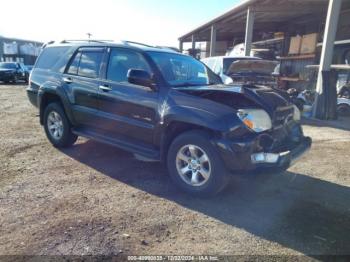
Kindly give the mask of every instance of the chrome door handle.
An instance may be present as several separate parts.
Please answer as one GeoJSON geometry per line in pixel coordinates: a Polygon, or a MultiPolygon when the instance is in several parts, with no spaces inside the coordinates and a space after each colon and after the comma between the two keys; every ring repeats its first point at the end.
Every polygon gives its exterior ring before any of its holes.
{"type": "Polygon", "coordinates": [[[71,77],[63,77],[63,81],[68,84],[72,83],[73,81],[71,77]]]}
{"type": "Polygon", "coordinates": [[[100,84],[99,89],[105,92],[113,91],[112,90],[112,88],[106,85],[101,85],[100,84]]]}

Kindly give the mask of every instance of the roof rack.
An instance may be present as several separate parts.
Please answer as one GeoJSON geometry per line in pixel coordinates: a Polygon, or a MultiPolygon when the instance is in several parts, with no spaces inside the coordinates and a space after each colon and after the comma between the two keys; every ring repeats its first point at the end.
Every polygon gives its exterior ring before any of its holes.
{"type": "Polygon", "coordinates": [[[78,42],[91,42],[100,43],[113,42],[113,40],[103,40],[87,39],[71,39],[67,40],[62,40],[60,43],[78,42]]]}
{"type": "Polygon", "coordinates": [[[40,47],[43,49],[47,46],[52,44],[56,41],[50,41],[45,43],[40,47]]]}
{"type": "Polygon", "coordinates": [[[147,47],[151,47],[151,48],[155,46],[148,45],[143,43],[131,41],[123,40],[121,42],[126,45],[134,44],[135,45],[139,45],[147,47]]]}

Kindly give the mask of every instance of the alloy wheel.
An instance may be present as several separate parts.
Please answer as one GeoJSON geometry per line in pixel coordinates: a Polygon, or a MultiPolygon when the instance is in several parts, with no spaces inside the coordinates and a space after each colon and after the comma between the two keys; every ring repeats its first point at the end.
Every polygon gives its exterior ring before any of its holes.
{"type": "Polygon", "coordinates": [[[182,180],[187,184],[191,186],[198,187],[203,186],[209,179],[211,175],[211,165],[210,160],[206,152],[201,148],[195,145],[184,145],[178,152],[176,158],[176,165],[178,173],[182,180]]]}
{"type": "Polygon", "coordinates": [[[47,127],[52,138],[54,138],[55,140],[59,140],[62,137],[64,129],[63,122],[61,117],[57,112],[53,111],[49,113],[47,121],[47,127]]]}

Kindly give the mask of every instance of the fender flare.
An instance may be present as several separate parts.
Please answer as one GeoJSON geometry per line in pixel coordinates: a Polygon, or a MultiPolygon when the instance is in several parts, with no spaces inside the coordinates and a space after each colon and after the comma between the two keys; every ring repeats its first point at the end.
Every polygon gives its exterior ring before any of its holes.
{"type": "Polygon", "coordinates": [[[40,119],[40,123],[43,124],[43,117],[44,111],[43,100],[45,99],[46,95],[53,95],[58,97],[60,102],[61,103],[66,114],[71,124],[74,125],[76,124],[73,113],[72,108],[67,95],[63,88],[56,84],[51,82],[47,82],[40,87],[38,93],[38,103],[40,119]]]}

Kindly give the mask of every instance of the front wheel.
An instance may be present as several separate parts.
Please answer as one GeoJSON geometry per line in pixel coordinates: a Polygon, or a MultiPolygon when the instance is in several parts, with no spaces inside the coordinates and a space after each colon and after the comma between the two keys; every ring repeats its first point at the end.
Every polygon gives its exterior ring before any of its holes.
{"type": "Polygon", "coordinates": [[[201,131],[191,131],[183,134],[176,138],[171,145],[168,152],[167,164],[170,176],[175,183],[183,190],[191,194],[201,196],[212,196],[222,191],[227,184],[229,176],[224,164],[217,151],[211,143],[209,135],[201,131]]]}
{"type": "Polygon", "coordinates": [[[44,126],[45,132],[50,142],[56,147],[61,148],[68,147],[74,144],[77,140],[77,136],[72,133],[70,124],[68,119],[62,107],[59,103],[50,103],[46,108],[44,112],[44,126]]]}
{"type": "Polygon", "coordinates": [[[16,75],[15,75],[13,80],[13,84],[17,84],[19,80],[18,76],[16,75]]]}

